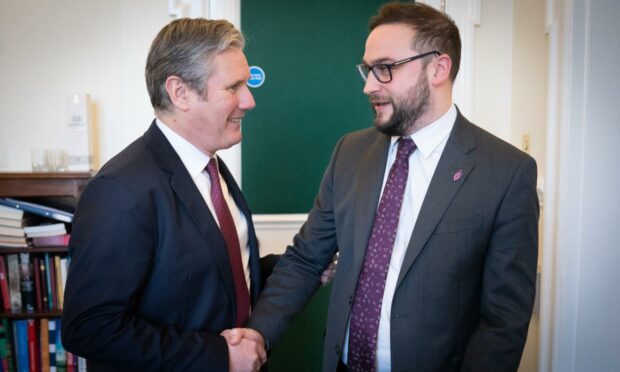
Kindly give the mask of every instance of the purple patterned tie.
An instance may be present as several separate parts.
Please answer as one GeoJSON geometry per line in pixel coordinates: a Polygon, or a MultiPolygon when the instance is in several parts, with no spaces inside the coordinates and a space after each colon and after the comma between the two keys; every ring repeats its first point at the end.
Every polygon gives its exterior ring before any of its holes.
{"type": "Polygon", "coordinates": [[[356,290],[351,313],[348,356],[348,368],[352,371],[374,371],[376,364],[377,335],[387,272],[395,239],[403,196],[407,180],[409,167],[408,162],[409,157],[417,147],[411,139],[402,137],[399,141],[396,158],[390,170],[376,214],[356,290]]]}
{"type": "Polygon", "coordinates": [[[223,195],[221,187],[219,173],[216,160],[213,157],[209,162],[206,168],[208,174],[211,180],[211,196],[213,204],[219,223],[220,229],[224,237],[228,250],[235,288],[236,300],[236,326],[240,327],[244,326],[249,316],[250,304],[248,287],[246,281],[241,256],[240,245],[235,225],[231,214],[223,195]]]}

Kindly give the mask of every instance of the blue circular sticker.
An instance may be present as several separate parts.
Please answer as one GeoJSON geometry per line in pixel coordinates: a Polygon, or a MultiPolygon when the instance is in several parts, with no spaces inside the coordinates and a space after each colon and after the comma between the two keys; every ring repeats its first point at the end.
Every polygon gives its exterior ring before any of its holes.
{"type": "Polygon", "coordinates": [[[265,78],[265,73],[263,69],[257,66],[252,66],[248,69],[250,69],[250,77],[247,83],[248,86],[252,88],[257,88],[264,84],[265,78]]]}

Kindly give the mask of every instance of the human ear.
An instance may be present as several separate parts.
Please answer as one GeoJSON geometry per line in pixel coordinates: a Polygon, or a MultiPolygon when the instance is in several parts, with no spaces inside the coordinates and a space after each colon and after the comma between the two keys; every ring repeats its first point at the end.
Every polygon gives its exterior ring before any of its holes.
{"type": "Polygon", "coordinates": [[[171,75],[166,79],[165,86],[166,91],[173,105],[180,110],[185,111],[189,109],[190,97],[190,89],[182,79],[174,75],[171,75]]]}
{"type": "Polygon", "coordinates": [[[447,54],[443,54],[438,56],[434,64],[434,72],[431,80],[434,85],[440,85],[449,79],[452,63],[450,58],[447,54]]]}

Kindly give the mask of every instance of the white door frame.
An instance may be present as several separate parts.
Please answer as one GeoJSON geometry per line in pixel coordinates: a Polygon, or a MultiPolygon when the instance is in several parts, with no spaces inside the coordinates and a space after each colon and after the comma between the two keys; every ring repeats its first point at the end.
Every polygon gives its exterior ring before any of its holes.
{"type": "Polygon", "coordinates": [[[544,233],[541,286],[541,320],[539,372],[571,372],[575,370],[575,361],[577,337],[580,260],[582,249],[582,214],[583,203],[582,180],[584,176],[584,149],[583,142],[586,127],[585,118],[589,83],[588,66],[590,55],[590,0],[546,0],[546,30],[549,36],[549,60],[548,103],[544,213],[544,233]]]}

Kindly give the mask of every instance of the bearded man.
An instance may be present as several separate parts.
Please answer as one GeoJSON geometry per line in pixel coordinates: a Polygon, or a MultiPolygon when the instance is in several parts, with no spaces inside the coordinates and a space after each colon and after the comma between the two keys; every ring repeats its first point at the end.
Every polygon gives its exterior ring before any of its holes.
{"type": "Polygon", "coordinates": [[[247,328],[229,331],[228,338],[255,338],[274,347],[293,317],[301,311],[319,285],[320,274],[335,253],[339,252],[338,268],[331,293],[324,350],[323,371],[516,371],[520,361],[534,304],[537,255],[539,206],[536,191],[536,163],[531,157],[467,121],[452,102],[452,88],[459,69],[461,43],[458,28],[447,15],[420,3],[387,3],[371,21],[362,64],[357,66],[365,82],[364,90],[375,112],[374,127],[345,135],[336,146],[309,218],[277,265],[251,315],[247,328]]]}

